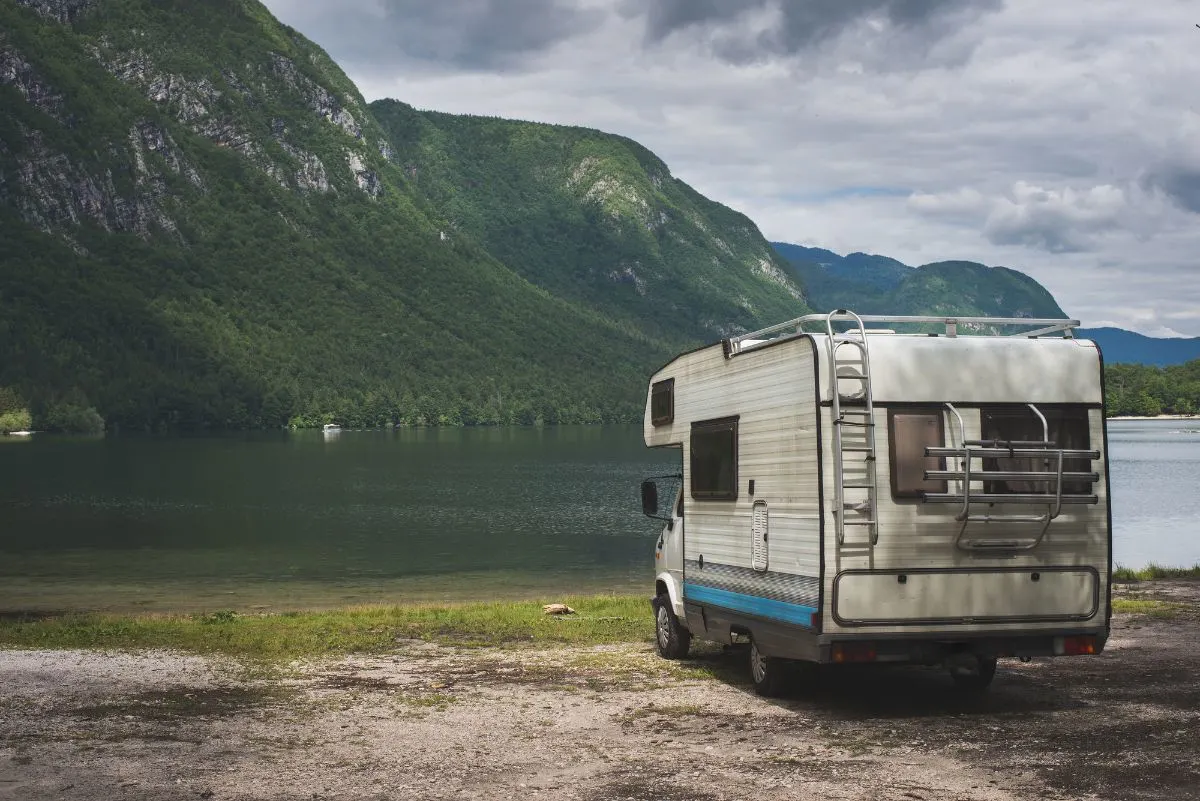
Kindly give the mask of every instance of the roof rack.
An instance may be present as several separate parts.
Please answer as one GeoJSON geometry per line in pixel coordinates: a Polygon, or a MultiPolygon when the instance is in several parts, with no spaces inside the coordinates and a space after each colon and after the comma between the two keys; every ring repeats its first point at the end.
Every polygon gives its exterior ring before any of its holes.
{"type": "MultiPolygon", "coordinates": [[[[1073,338],[1073,329],[1081,325],[1079,320],[1068,319],[932,316],[856,315],[845,309],[839,309],[827,314],[810,314],[756,331],[728,338],[726,348],[728,355],[734,355],[745,350],[760,347],[773,340],[804,334],[806,325],[819,325],[825,328],[829,322],[850,322],[900,324],[940,324],[945,326],[945,336],[957,337],[959,325],[983,325],[995,327],[1033,327],[1034,330],[1018,331],[1004,336],[1034,338],[1052,334],[1061,334],[1065,338],[1073,338]]],[[[864,329],[869,335],[873,329],[864,329]]]]}

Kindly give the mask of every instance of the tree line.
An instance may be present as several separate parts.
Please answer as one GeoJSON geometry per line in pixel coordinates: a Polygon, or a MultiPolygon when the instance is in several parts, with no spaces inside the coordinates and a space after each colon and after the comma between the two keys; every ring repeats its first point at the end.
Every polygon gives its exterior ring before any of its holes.
{"type": "Polygon", "coordinates": [[[1155,416],[1161,414],[1193,415],[1200,411],[1200,360],[1194,360],[1185,364],[1163,367],[1134,364],[1114,364],[1106,367],[1106,415],[1111,416],[1155,416]]]}
{"type": "MultiPolygon", "coordinates": [[[[493,382],[480,396],[391,392],[320,392],[303,400],[274,396],[257,399],[258,414],[225,419],[227,428],[312,428],[334,422],[354,428],[378,428],[396,426],[469,426],[548,425],[568,423],[631,423],[641,421],[640,386],[637,393],[618,393],[606,398],[577,399],[574,403],[563,403],[563,397],[534,392],[525,396],[505,397],[503,389],[493,382]]],[[[1200,359],[1185,364],[1163,368],[1136,364],[1117,364],[1106,366],[1106,416],[1155,416],[1161,414],[1197,414],[1200,410],[1200,359]]],[[[106,429],[106,418],[77,390],[55,398],[31,403],[12,387],[0,387],[0,433],[29,430],[75,433],[100,433],[106,429]]],[[[178,427],[167,422],[157,427],[166,430],[195,427],[182,420],[178,427]]],[[[120,427],[121,418],[109,418],[120,427]]]]}

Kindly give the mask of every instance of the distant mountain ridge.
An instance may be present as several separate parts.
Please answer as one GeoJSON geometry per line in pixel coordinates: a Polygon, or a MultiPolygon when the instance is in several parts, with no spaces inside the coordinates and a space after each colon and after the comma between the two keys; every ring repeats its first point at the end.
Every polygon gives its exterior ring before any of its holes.
{"type": "MultiPolygon", "coordinates": [[[[943,262],[914,267],[885,256],[857,253],[843,256],[825,249],[772,241],[773,248],[789,262],[790,267],[805,286],[809,302],[820,311],[846,307],[862,314],[939,315],[1069,318],[1045,288],[1030,277],[1018,271],[971,262],[943,262]]],[[[1157,338],[1113,327],[1076,329],[1076,336],[1097,342],[1108,364],[1129,363],[1157,366],[1179,365],[1200,357],[1200,338],[1157,338]]]]}
{"type": "Polygon", "coordinates": [[[1131,363],[1163,367],[1182,364],[1200,358],[1200,338],[1165,338],[1151,337],[1123,329],[1111,327],[1081,328],[1076,330],[1077,337],[1094,340],[1101,349],[1106,364],[1131,363]]]}
{"type": "Polygon", "coordinates": [[[818,309],[848,308],[863,314],[992,316],[1003,317],[1064,318],[1065,314],[1048,291],[1029,276],[1014,270],[962,261],[947,261],[911,267],[889,257],[859,253],[843,257],[831,251],[773,242],[773,246],[786,259],[797,278],[805,285],[809,303],[818,309]]]}

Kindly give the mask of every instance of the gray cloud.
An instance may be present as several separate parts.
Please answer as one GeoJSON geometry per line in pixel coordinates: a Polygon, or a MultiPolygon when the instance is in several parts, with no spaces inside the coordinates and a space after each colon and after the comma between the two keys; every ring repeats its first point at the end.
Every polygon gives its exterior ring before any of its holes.
{"type": "Polygon", "coordinates": [[[276,12],[332,50],[345,64],[370,67],[424,64],[440,68],[485,71],[510,69],[520,65],[526,57],[546,50],[567,39],[587,34],[603,23],[605,12],[583,7],[575,0],[343,0],[336,4],[315,3],[310,0],[281,0],[270,4],[276,12]]]}
{"type": "Polygon", "coordinates": [[[660,42],[677,33],[698,30],[711,38],[714,53],[733,61],[746,61],[776,55],[794,54],[869,22],[876,23],[867,33],[879,35],[896,34],[903,36],[910,47],[918,39],[934,40],[944,37],[957,27],[983,14],[1001,8],[1004,0],[649,0],[630,0],[625,12],[632,15],[634,7],[644,9],[647,39],[653,42],[660,42]],[[763,17],[759,25],[749,24],[757,14],[763,17]]]}
{"type": "Polygon", "coordinates": [[[1200,168],[1186,164],[1168,163],[1158,167],[1145,178],[1146,185],[1162,191],[1183,209],[1200,215],[1200,168]]]}
{"type": "Polygon", "coordinates": [[[477,68],[503,66],[528,53],[542,51],[564,40],[591,31],[601,23],[604,15],[600,11],[580,8],[569,0],[402,0],[385,0],[384,5],[398,47],[406,53],[420,59],[477,68]]]}

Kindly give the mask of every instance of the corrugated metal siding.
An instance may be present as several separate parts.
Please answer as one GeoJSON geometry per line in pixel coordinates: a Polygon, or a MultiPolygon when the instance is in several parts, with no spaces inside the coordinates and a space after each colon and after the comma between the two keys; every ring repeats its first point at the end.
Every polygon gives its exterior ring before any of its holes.
{"type": "Polygon", "coordinates": [[[738,578],[743,587],[754,588],[745,581],[759,582],[765,596],[770,588],[793,587],[797,582],[772,578],[774,574],[819,577],[820,551],[820,524],[817,459],[817,417],[813,350],[810,340],[800,339],[725,360],[719,346],[683,355],[654,377],[654,381],[675,377],[675,413],[672,425],[652,427],[647,410],[645,436],[648,445],[681,445],[686,495],[690,490],[689,440],[692,422],[738,415],[738,496],[736,501],[696,501],[688,494],[685,500],[685,561],[692,566],[702,555],[705,565],[752,569],[754,501],[766,501],[769,510],[768,571],[738,578]],[[755,495],[749,496],[748,481],[755,480],[755,495]]]}

